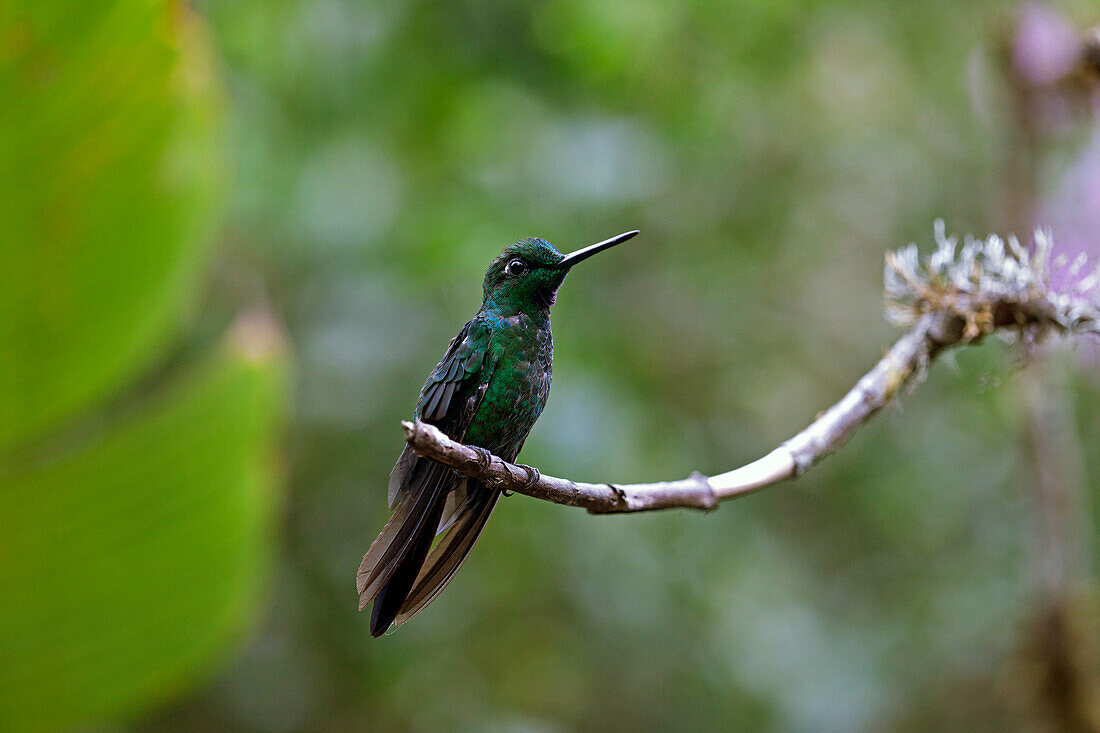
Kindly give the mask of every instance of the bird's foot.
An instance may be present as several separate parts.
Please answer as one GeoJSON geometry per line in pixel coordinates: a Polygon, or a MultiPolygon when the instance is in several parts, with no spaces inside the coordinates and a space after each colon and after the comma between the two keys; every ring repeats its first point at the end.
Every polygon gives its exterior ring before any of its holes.
{"type": "MultiPolygon", "coordinates": [[[[530,489],[540,480],[541,475],[538,469],[525,464],[515,464],[526,472],[527,478],[523,485],[524,489],[530,489]]],[[[504,489],[501,496],[508,497],[514,495],[514,491],[504,489]]]]}
{"type": "MultiPolygon", "coordinates": [[[[480,469],[487,472],[491,468],[493,455],[490,451],[479,446],[470,446],[477,456],[477,464],[480,469]]],[[[485,485],[494,488],[500,486],[502,482],[501,477],[489,476],[484,480],[485,485]]]]}
{"type": "Polygon", "coordinates": [[[477,455],[477,465],[483,470],[487,470],[491,467],[492,461],[492,453],[487,449],[477,446],[470,446],[477,455]]]}
{"type": "Polygon", "coordinates": [[[527,479],[524,483],[524,488],[529,490],[535,486],[541,479],[541,474],[537,468],[524,464],[517,464],[518,467],[524,470],[527,475],[527,479]]]}

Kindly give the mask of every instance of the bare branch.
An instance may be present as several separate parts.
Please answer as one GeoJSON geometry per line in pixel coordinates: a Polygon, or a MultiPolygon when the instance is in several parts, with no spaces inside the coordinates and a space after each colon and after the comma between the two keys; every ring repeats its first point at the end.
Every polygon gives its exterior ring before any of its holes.
{"type": "Polygon", "coordinates": [[[630,512],[681,507],[709,510],[717,505],[717,497],[704,477],[699,475],[678,481],[617,486],[610,484],[591,484],[543,475],[493,456],[486,460],[487,452],[454,441],[435,427],[419,421],[414,422],[402,421],[406,440],[418,454],[449,466],[490,486],[566,505],[583,507],[594,513],[630,512]]]}
{"type": "Polygon", "coordinates": [[[1039,235],[1035,252],[1024,251],[1014,239],[968,240],[956,256],[956,240],[944,238],[942,224],[937,221],[937,250],[922,263],[914,246],[887,255],[886,286],[891,318],[910,327],[869,372],[840,400],[799,433],[757,461],[711,478],[698,473],[676,481],[640,484],[584,483],[548,476],[451,439],[435,427],[421,422],[402,422],[406,440],[417,454],[451,467],[490,486],[565,505],[583,507],[592,513],[621,513],[673,508],[714,509],[720,501],[741,496],[803,473],[840,446],[863,424],[894,399],[900,388],[922,372],[944,348],[975,343],[991,334],[1037,340],[1051,333],[1097,332],[1100,321],[1100,307],[1085,294],[1094,289],[1093,274],[1076,282],[1070,295],[1050,290],[1050,238],[1039,235]]]}

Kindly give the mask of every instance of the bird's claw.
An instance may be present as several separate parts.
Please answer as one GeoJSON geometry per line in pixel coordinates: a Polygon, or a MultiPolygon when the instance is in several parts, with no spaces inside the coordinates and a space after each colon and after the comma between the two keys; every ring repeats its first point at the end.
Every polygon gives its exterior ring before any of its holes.
{"type": "MultiPolygon", "coordinates": [[[[492,464],[493,454],[488,450],[479,446],[469,446],[477,455],[476,462],[480,469],[487,472],[490,468],[492,464]]],[[[499,486],[503,483],[501,477],[489,476],[484,481],[485,485],[495,488],[499,486]]],[[[501,491],[508,496],[510,492],[501,491]]]]}
{"type": "MultiPolygon", "coordinates": [[[[522,464],[516,464],[518,468],[523,469],[527,476],[523,484],[524,489],[529,490],[540,480],[541,475],[538,469],[528,465],[522,464]]],[[[503,497],[509,497],[514,495],[514,491],[503,489],[501,492],[503,497]]]]}
{"type": "Polygon", "coordinates": [[[487,449],[477,446],[470,446],[477,456],[477,465],[483,470],[487,470],[491,467],[492,461],[492,453],[487,449]]]}
{"type": "Polygon", "coordinates": [[[626,502],[626,495],[624,490],[614,484],[609,483],[605,485],[607,485],[615,495],[617,500],[620,502],[626,502]]]}
{"type": "Polygon", "coordinates": [[[541,478],[541,474],[537,468],[524,464],[517,464],[519,468],[523,469],[527,475],[527,479],[524,484],[524,489],[531,489],[538,483],[541,478]]]}

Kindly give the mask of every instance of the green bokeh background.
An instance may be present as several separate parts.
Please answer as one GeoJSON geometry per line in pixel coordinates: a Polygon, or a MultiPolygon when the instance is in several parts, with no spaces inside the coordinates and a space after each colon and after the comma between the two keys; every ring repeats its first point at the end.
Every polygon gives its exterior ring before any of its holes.
{"type": "MultiPolygon", "coordinates": [[[[72,377],[58,369],[55,411],[44,415],[25,389],[27,425],[65,447],[108,395],[170,419],[157,394],[183,378],[210,404],[240,398],[247,406],[189,418],[252,439],[224,469],[234,486],[270,488],[229,573],[245,568],[221,609],[239,610],[215,653],[198,655],[140,700],[66,722],[142,731],[557,730],[1016,730],[1029,719],[1026,649],[1036,589],[1021,360],[996,342],[961,352],[811,474],[711,512],[599,517],[518,496],[502,501],[463,571],[431,608],[394,634],[372,641],[353,590],[356,565],[386,518],[385,485],[420,385],[451,337],[478,307],[485,264],[510,240],[538,234],[566,251],[634,227],[643,235],[573,272],[555,305],[556,374],[551,400],[520,458],[556,476],[629,482],[724,471],[765,453],[842,395],[897,335],[881,318],[883,250],[914,241],[929,246],[936,217],[956,232],[1004,231],[1016,223],[1007,207],[1013,118],[998,55],[1017,6],[1001,2],[804,2],[514,1],[200,0],[193,5],[201,48],[181,51],[207,60],[220,114],[188,123],[217,130],[208,148],[172,159],[218,161],[220,195],[191,187],[217,225],[207,240],[187,212],[156,217],[157,229],[130,231],[137,250],[200,240],[166,289],[164,311],[130,354],[103,354],[103,373],[131,386],[66,392],[72,377]],[[282,441],[271,442],[283,366],[224,356],[237,314],[260,307],[282,328],[296,366],[282,441]],[[261,386],[207,378],[225,360],[258,377],[261,386]]],[[[1068,353],[1057,353],[1087,467],[1086,525],[1100,506],[1100,383],[1068,353]]],[[[156,206],[161,199],[131,180],[91,206],[156,206]]],[[[1051,187],[1083,138],[1070,131],[1045,159],[1041,180],[1051,187]]],[[[71,340],[35,335],[43,344],[11,346],[56,361],[71,340]]],[[[1098,21],[1089,0],[1064,0],[1055,6],[1082,25],[1098,21]]],[[[1100,549],[1085,532],[1082,593],[1100,549]]],[[[22,437],[0,419],[0,441],[22,437]]],[[[14,211],[40,205],[6,196],[14,211]]],[[[26,177],[28,197],[44,183],[26,177]]],[[[116,323],[84,310],[91,323],[116,323]]]]}

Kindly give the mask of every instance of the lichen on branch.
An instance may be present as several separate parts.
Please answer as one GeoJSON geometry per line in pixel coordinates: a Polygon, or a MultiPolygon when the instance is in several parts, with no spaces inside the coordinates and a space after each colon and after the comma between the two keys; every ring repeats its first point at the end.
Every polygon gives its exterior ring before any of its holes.
{"type": "Polygon", "coordinates": [[[983,240],[967,237],[960,249],[957,238],[945,236],[943,220],[935,221],[936,249],[922,261],[915,243],[886,255],[885,283],[887,319],[899,326],[910,327],[925,313],[938,313],[959,319],[963,324],[963,341],[975,341],[994,332],[1010,341],[1018,333],[1033,341],[1051,332],[1070,334],[1100,333],[1100,304],[1097,297],[1100,269],[1086,270],[1087,260],[1083,254],[1070,263],[1064,255],[1057,255],[1049,232],[1036,231],[1032,250],[1025,249],[1013,235],[1005,239],[993,234],[983,240]],[[1062,285],[1060,289],[1052,286],[1055,274],[1062,285]]]}

